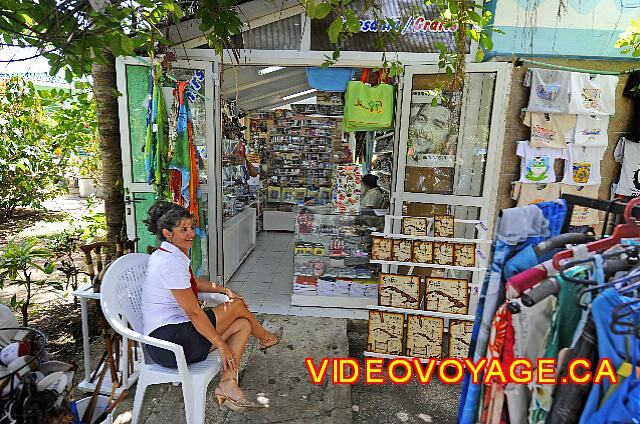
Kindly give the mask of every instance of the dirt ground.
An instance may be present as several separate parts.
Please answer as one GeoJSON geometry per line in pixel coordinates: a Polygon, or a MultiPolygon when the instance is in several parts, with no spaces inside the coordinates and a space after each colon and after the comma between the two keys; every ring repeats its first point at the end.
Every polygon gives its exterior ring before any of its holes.
{"type": "MultiPolygon", "coordinates": [[[[55,290],[47,285],[35,293],[32,299],[33,304],[29,315],[29,326],[42,330],[47,336],[47,350],[51,358],[66,361],[73,361],[82,350],[81,322],[79,305],[75,307],[71,287],[63,291],[55,290]]],[[[45,210],[36,211],[20,209],[11,219],[0,219],[0,251],[4,249],[9,241],[14,239],[19,241],[28,237],[37,237],[40,246],[46,247],[51,237],[71,228],[71,222],[82,226],[82,219],[88,212],[88,201],[76,195],[66,195],[44,202],[45,210]]],[[[14,294],[20,300],[27,293],[22,286],[10,285],[0,290],[0,302],[8,305],[14,294]]],[[[74,256],[75,263],[84,270],[83,255],[78,251],[74,256]]],[[[54,280],[64,282],[65,278],[61,272],[57,271],[48,278],[54,280]]],[[[90,321],[96,322],[96,309],[94,304],[89,311],[90,321]]],[[[104,209],[102,202],[98,201],[92,207],[94,211],[101,213],[104,209]]],[[[92,341],[98,335],[97,325],[90,325],[92,341]]],[[[37,279],[46,277],[43,273],[35,272],[32,278],[37,279]]],[[[81,275],[79,279],[80,286],[88,281],[88,277],[81,275]]],[[[17,312],[18,325],[22,325],[21,313],[17,312]]]]}

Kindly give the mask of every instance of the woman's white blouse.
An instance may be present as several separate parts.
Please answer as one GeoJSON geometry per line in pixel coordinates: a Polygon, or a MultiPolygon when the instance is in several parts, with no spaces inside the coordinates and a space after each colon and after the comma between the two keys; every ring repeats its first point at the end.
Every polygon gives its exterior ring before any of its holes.
{"type": "Polygon", "coordinates": [[[171,243],[163,242],[160,247],[168,251],[156,250],[150,257],[147,270],[146,279],[142,289],[142,309],[144,334],[148,335],[156,329],[168,324],[175,324],[189,321],[188,317],[171,292],[172,289],[180,289],[191,288],[189,267],[190,259],[179,249],[171,243]]]}

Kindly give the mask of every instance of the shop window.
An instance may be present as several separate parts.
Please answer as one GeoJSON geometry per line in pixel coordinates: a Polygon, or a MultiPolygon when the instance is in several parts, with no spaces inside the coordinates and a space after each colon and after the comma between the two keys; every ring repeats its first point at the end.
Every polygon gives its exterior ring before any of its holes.
{"type": "Polygon", "coordinates": [[[443,77],[438,75],[414,75],[413,80],[412,97],[408,128],[405,179],[405,192],[467,196],[482,196],[482,190],[485,174],[495,79],[495,73],[474,73],[466,75],[464,91],[449,92],[445,91],[441,97],[435,98],[433,90],[444,85],[443,77]]]}

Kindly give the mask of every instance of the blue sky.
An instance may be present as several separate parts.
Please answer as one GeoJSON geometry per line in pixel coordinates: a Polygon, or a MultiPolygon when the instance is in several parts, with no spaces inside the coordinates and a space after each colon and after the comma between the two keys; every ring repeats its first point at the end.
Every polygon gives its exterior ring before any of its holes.
{"type": "Polygon", "coordinates": [[[33,56],[37,53],[37,49],[33,48],[3,47],[0,50],[0,63],[0,73],[24,73],[29,72],[36,73],[49,71],[50,67],[47,60],[41,57],[34,59],[9,63],[3,61],[25,58],[33,56]]]}

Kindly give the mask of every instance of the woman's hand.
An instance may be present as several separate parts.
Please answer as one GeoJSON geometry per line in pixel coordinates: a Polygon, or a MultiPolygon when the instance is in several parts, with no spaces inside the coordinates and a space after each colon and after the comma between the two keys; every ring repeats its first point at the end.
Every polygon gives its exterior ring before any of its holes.
{"type": "Polygon", "coordinates": [[[237,361],[234,354],[225,342],[222,342],[217,348],[222,362],[223,370],[226,371],[230,371],[237,372],[237,361]]]}
{"type": "Polygon", "coordinates": [[[224,294],[226,294],[229,298],[230,300],[235,299],[237,299],[243,302],[246,307],[248,308],[247,302],[246,301],[242,296],[227,288],[224,294]]]}

